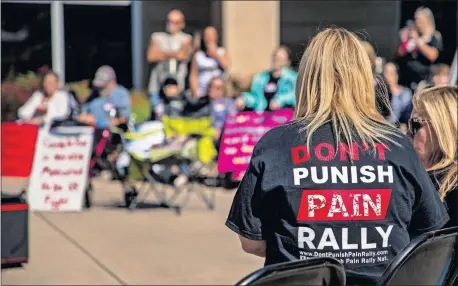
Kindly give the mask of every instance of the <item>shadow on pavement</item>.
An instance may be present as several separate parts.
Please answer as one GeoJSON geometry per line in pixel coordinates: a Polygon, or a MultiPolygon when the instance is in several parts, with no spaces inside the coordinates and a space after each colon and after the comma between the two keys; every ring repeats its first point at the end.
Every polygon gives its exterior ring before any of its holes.
{"type": "MultiPolygon", "coordinates": [[[[153,202],[139,202],[134,210],[143,210],[148,209],[146,210],[155,209],[165,209],[170,208],[170,207],[166,205],[153,202]]],[[[94,206],[96,207],[100,207],[110,209],[123,209],[127,211],[129,211],[129,209],[122,203],[118,201],[110,201],[112,202],[104,203],[95,203],[94,206]]]]}
{"type": "Polygon", "coordinates": [[[5,263],[7,264],[2,264],[1,267],[2,272],[4,270],[10,269],[23,268],[23,264],[19,263],[5,263]]]}

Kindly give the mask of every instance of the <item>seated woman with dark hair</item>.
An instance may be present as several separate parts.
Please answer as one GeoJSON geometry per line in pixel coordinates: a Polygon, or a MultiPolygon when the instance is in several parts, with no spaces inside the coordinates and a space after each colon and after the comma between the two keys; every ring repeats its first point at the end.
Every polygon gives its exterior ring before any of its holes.
{"type": "Polygon", "coordinates": [[[244,92],[236,101],[237,108],[241,110],[247,109],[256,111],[257,112],[278,110],[278,109],[295,106],[295,89],[297,73],[290,68],[291,62],[291,52],[286,46],[281,46],[275,50],[272,59],[272,69],[258,74],[254,78],[249,92],[244,92]]]}
{"type": "Polygon", "coordinates": [[[28,123],[40,125],[46,122],[58,120],[60,121],[68,119],[71,114],[70,97],[67,91],[59,89],[59,80],[58,76],[55,72],[49,71],[42,78],[41,89],[35,92],[18,111],[18,117],[22,120],[28,123]]]}

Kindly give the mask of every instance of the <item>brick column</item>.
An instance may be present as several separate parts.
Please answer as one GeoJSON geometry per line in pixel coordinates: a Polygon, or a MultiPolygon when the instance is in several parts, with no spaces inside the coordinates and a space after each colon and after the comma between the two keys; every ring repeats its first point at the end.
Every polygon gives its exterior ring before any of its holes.
{"type": "Polygon", "coordinates": [[[223,1],[222,10],[223,45],[231,53],[232,63],[231,73],[235,75],[247,75],[257,73],[270,67],[270,61],[272,52],[279,44],[279,6],[279,1],[223,1]]]}

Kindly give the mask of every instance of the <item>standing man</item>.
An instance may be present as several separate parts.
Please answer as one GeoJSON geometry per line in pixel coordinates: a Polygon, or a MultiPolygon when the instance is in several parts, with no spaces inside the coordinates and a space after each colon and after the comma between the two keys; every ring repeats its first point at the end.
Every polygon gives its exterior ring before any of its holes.
{"type": "Polygon", "coordinates": [[[183,32],[185,25],[185,18],[182,12],[178,10],[171,10],[167,16],[167,32],[156,32],[152,34],[150,44],[147,53],[147,58],[148,62],[156,64],[151,73],[148,89],[151,95],[153,106],[159,94],[161,84],[166,79],[162,77],[170,74],[175,76],[178,82],[178,86],[183,90],[187,71],[187,62],[192,51],[192,36],[183,32]]]}

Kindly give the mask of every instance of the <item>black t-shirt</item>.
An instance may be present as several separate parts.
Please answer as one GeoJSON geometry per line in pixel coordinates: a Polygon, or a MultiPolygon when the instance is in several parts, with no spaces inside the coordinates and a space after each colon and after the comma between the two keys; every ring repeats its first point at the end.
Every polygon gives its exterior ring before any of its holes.
{"type": "Polygon", "coordinates": [[[402,135],[396,141],[402,146],[377,144],[375,149],[355,141],[352,146],[352,162],[349,158],[349,147],[345,144],[336,145],[331,124],[327,122],[314,133],[309,151],[305,148],[306,135],[300,133],[301,123],[293,122],[273,129],[264,135],[255,147],[249,167],[236,193],[226,224],[232,230],[250,240],[266,240],[266,265],[319,256],[330,256],[338,259],[345,265],[347,273],[365,276],[374,283],[394,257],[416,236],[425,232],[440,228],[450,219],[431,181],[408,138],[402,135]]]}
{"type": "MultiPolygon", "coordinates": [[[[405,61],[406,68],[406,72],[405,76],[410,83],[412,82],[419,83],[420,81],[428,79],[430,73],[430,69],[433,63],[427,58],[418,50],[418,49],[405,55],[403,60],[405,61]]],[[[442,50],[443,46],[441,37],[439,33],[437,33],[432,36],[430,41],[427,44],[428,46],[436,48],[439,52],[442,50]]]]}
{"type": "Polygon", "coordinates": [[[275,77],[272,72],[268,75],[270,75],[269,80],[264,88],[264,95],[267,101],[268,106],[266,110],[267,111],[271,111],[270,108],[270,102],[274,97],[278,89],[278,85],[279,77],[275,77]]]}
{"type": "MultiPolygon", "coordinates": [[[[450,220],[445,227],[453,227],[458,226],[458,186],[452,190],[447,193],[444,199],[444,204],[450,216],[450,220]]],[[[429,174],[432,181],[436,187],[437,190],[439,190],[441,181],[447,173],[452,166],[434,172],[430,172],[429,174]]]]}

